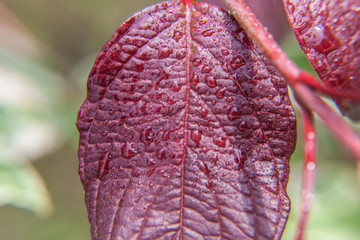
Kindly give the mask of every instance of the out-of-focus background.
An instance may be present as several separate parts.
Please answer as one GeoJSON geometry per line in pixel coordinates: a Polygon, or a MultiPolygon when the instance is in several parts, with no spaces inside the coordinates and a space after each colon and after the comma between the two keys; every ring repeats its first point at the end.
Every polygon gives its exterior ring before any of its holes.
{"type": "MultiPolygon", "coordinates": [[[[1,0],[0,5],[0,239],[9,240],[90,240],[90,234],[82,187],[77,174],[77,148],[78,134],[75,126],[76,114],[86,95],[86,79],[97,54],[119,25],[129,17],[157,0],[105,0],[101,1],[85,0],[1,0]]],[[[317,190],[308,234],[310,239],[360,239],[360,187],[356,175],[355,163],[349,154],[330,135],[318,121],[319,158],[317,190]]],[[[302,67],[311,70],[291,33],[287,33],[288,27],[280,9],[281,5],[279,0],[251,0],[251,4],[255,11],[263,16],[263,20],[292,58],[302,67]]],[[[291,173],[289,189],[293,207],[288,225],[283,239],[293,239],[299,209],[302,166],[302,126],[300,120],[298,126],[299,130],[298,147],[291,161],[291,173]]]]}

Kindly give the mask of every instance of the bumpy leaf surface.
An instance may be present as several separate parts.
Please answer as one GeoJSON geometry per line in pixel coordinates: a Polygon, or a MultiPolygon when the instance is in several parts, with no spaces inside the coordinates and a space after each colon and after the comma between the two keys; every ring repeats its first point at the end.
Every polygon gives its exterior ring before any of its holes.
{"type": "MultiPolygon", "coordinates": [[[[346,90],[360,90],[360,22],[360,0],[284,0],[290,23],[299,42],[308,59],[322,80],[330,87],[346,90]]],[[[340,99],[335,99],[344,114],[355,120],[360,120],[360,104],[351,101],[340,99]]]]}
{"type": "Polygon", "coordinates": [[[295,116],[288,97],[286,83],[258,52],[243,30],[229,14],[220,9],[201,2],[193,2],[189,9],[181,1],[169,1],[152,6],[126,21],[115,33],[99,54],[89,76],[87,97],[78,114],[77,126],[80,132],[80,145],[79,150],[80,166],[79,171],[85,191],[85,197],[93,239],[101,240],[114,239],[280,239],[288,216],[290,204],[286,191],[289,169],[288,161],[294,149],[296,138],[295,116]]]}

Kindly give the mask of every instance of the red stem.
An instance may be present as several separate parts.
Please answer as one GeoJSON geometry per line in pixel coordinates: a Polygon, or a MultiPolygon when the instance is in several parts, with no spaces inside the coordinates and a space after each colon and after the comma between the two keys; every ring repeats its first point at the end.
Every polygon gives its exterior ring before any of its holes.
{"type": "Polygon", "coordinates": [[[301,210],[300,216],[297,229],[296,240],[303,240],[304,238],[306,226],[308,222],[309,216],[312,206],[315,186],[316,178],[316,135],[314,127],[313,115],[309,109],[301,105],[303,111],[302,112],[303,121],[305,133],[304,142],[305,147],[304,148],[305,161],[304,164],[303,176],[301,210]]]}
{"type": "Polygon", "coordinates": [[[293,86],[293,90],[296,97],[301,106],[302,105],[314,112],[321,118],[326,126],[330,130],[337,140],[341,142],[347,149],[351,151],[357,161],[360,163],[360,138],[356,131],[344,120],[342,116],[333,111],[331,107],[327,104],[318,96],[314,92],[314,91],[304,84],[298,83],[293,86]]]}

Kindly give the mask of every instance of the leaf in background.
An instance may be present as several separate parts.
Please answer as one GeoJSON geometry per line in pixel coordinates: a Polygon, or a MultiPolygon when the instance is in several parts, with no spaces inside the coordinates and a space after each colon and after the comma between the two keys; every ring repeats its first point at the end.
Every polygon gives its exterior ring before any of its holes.
{"type": "Polygon", "coordinates": [[[20,154],[25,158],[33,161],[50,152],[60,145],[64,138],[64,134],[63,119],[64,114],[61,112],[63,103],[61,101],[65,91],[60,76],[51,69],[49,69],[48,62],[42,65],[43,51],[44,45],[36,39],[26,27],[0,2],[0,112],[0,144],[12,149],[20,154]]]}
{"type": "Polygon", "coordinates": [[[288,97],[286,83],[254,46],[245,33],[227,12],[201,2],[193,2],[190,10],[180,1],[168,1],[148,8],[126,21],[103,48],[95,62],[88,79],[88,95],[78,114],[77,126],[80,132],[80,144],[79,149],[80,167],[79,172],[83,183],[93,239],[210,239],[280,239],[288,216],[290,202],[286,192],[289,169],[288,161],[295,147],[296,137],[295,116],[288,97]]]}
{"type": "Polygon", "coordinates": [[[30,210],[41,216],[48,216],[52,210],[52,204],[50,195],[41,176],[31,164],[30,162],[17,152],[13,150],[0,145],[0,206],[9,204],[18,207],[30,210]]]}
{"type": "Polygon", "coordinates": [[[35,161],[59,147],[63,143],[66,131],[60,127],[64,123],[63,116],[61,98],[63,90],[59,75],[48,69],[48,67],[41,64],[41,45],[11,12],[0,2],[0,134],[0,207],[7,204],[33,211],[40,216],[46,216],[51,212],[52,204],[50,195],[40,174],[36,171],[31,162],[35,161]]]}
{"type": "MultiPolygon", "coordinates": [[[[299,42],[308,59],[317,73],[327,86],[344,90],[349,90],[360,91],[360,82],[359,78],[360,74],[360,48],[359,44],[360,32],[360,16],[359,12],[360,6],[360,2],[356,0],[284,0],[285,7],[287,12],[290,23],[299,42]]],[[[334,98],[343,114],[354,120],[360,120],[360,104],[348,100],[334,98]]]]}

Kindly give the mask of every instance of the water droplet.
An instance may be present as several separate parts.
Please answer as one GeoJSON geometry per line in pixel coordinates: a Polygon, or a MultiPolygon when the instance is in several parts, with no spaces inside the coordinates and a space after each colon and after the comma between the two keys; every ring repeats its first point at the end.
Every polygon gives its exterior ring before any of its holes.
{"type": "Polygon", "coordinates": [[[286,5],[286,7],[289,13],[292,14],[294,13],[295,9],[295,7],[293,3],[287,2],[286,5]]]}
{"type": "Polygon", "coordinates": [[[310,132],[307,134],[307,138],[311,140],[313,140],[317,137],[316,136],[315,132],[310,132]]]}
{"type": "Polygon", "coordinates": [[[225,137],[222,137],[218,138],[214,138],[213,140],[214,144],[215,144],[220,147],[225,147],[226,145],[226,139],[225,137]]]}
{"type": "MultiPolygon", "coordinates": [[[[225,164],[228,169],[231,164],[229,161],[228,161],[226,161],[225,164]]],[[[223,173],[223,177],[226,176],[226,173],[223,173]]]]}
{"type": "Polygon", "coordinates": [[[233,70],[235,70],[240,67],[245,65],[246,63],[245,59],[241,56],[237,56],[235,57],[230,61],[230,65],[233,70]]]}
{"type": "Polygon", "coordinates": [[[244,119],[240,124],[239,122],[238,129],[241,130],[247,130],[247,126],[248,127],[246,122],[244,119]]]}
{"type": "Polygon", "coordinates": [[[241,117],[241,112],[235,107],[232,108],[228,111],[227,116],[230,121],[235,121],[233,120],[237,119],[241,117]]]}
{"type": "Polygon", "coordinates": [[[206,163],[205,163],[201,161],[199,161],[199,168],[203,173],[204,171],[205,175],[209,177],[210,170],[209,169],[206,163]]]}
{"type": "Polygon", "coordinates": [[[137,155],[137,153],[133,148],[132,144],[131,144],[127,142],[122,146],[121,150],[122,152],[122,156],[128,159],[136,155],[137,155]]]}
{"type": "Polygon", "coordinates": [[[202,34],[204,37],[208,37],[212,35],[214,32],[215,34],[215,30],[213,29],[210,29],[203,31],[202,34]]]}
{"type": "Polygon", "coordinates": [[[202,73],[210,73],[212,70],[213,69],[208,66],[203,66],[203,68],[201,70],[202,73]]]}
{"type": "Polygon", "coordinates": [[[213,159],[212,159],[215,166],[216,164],[219,160],[219,157],[217,153],[216,153],[213,159]]]}
{"type": "Polygon", "coordinates": [[[308,164],[307,162],[306,168],[311,171],[314,171],[316,168],[316,164],[313,162],[309,162],[308,164]]]}
{"type": "Polygon", "coordinates": [[[206,20],[201,20],[199,21],[198,22],[199,25],[204,25],[206,22],[206,20]]]}
{"type": "Polygon", "coordinates": [[[194,130],[196,131],[191,131],[191,135],[190,136],[191,138],[195,143],[197,147],[199,146],[202,136],[202,131],[200,130],[194,130]]]}
{"type": "MultiPolygon", "coordinates": [[[[216,79],[208,75],[205,76],[205,81],[207,85],[211,88],[213,88],[217,86],[216,79]]],[[[206,68],[206,74],[208,70],[206,68]]],[[[203,67],[202,72],[203,70],[205,71],[203,67]]]]}
{"type": "Polygon", "coordinates": [[[215,94],[218,99],[219,97],[219,99],[224,97],[226,90],[224,87],[223,89],[219,89],[216,93],[217,94],[215,94]]]}
{"type": "Polygon", "coordinates": [[[200,110],[200,113],[202,117],[206,117],[208,113],[208,110],[206,108],[202,107],[200,110]]]}
{"type": "Polygon", "coordinates": [[[149,128],[145,130],[145,135],[144,133],[145,136],[145,140],[149,141],[153,139],[154,136],[154,132],[153,134],[152,128],[149,128]]]}
{"type": "Polygon", "coordinates": [[[235,163],[239,164],[241,162],[240,159],[240,155],[238,150],[235,150],[234,153],[234,159],[235,163]]]}
{"type": "Polygon", "coordinates": [[[321,72],[325,70],[326,68],[326,64],[323,62],[325,61],[319,60],[318,59],[317,64],[315,67],[317,71],[321,72]]]}
{"type": "Polygon", "coordinates": [[[233,97],[228,97],[227,96],[226,101],[230,103],[233,102],[233,97]]]}
{"type": "Polygon", "coordinates": [[[142,172],[138,169],[135,169],[132,173],[132,177],[139,177],[141,173],[142,172]]]}
{"type": "Polygon", "coordinates": [[[317,26],[314,28],[313,35],[314,40],[317,44],[314,47],[314,49],[321,53],[327,54],[334,50],[336,50],[340,45],[338,40],[329,28],[329,27],[320,25],[322,26],[317,26]]]}
{"type": "Polygon", "coordinates": [[[213,186],[213,184],[211,180],[205,180],[204,182],[206,187],[209,189],[211,189],[213,186]]]}
{"type": "Polygon", "coordinates": [[[222,49],[221,51],[223,55],[227,56],[228,54],[229,56],[229,51],[225,49],[222,49]]]}
{"type": "Polygon", "coordinates": [[[152,166],[155,165],[155,160],[151,158],[149,159],[148,160],[148,166],[152,166]]]}
{"type": "Polygon", "coordinates": [[[238,169],[238,170],[243,168],[244,163],[247,158],[246,154],[241,151],[242,150],[236,149],[235,148],[234,155],[234,160],[236,164],[236,169],[238,169]]]}
{"type": "Polygon", "coordinates": [[[334,63],[339,66],[343,64],[344,59],[342,58],[337,57],[337,58],[334,59],[334,63]]]}
{"type": "Polygon", "coordinates": [[[175,86],[177,87],[173,87],[172,89],[174,92],[178,92],[181,88],[181,86],[175,86]]]}
{"type": "Polygon", "coordinates": [[[295,29],[299,34],[303,34],[302,33],[305,29],[309,27],[309,25],[310,25],[308,21],[304,21],[299,25],[297,25],[296,24],[295,29]]]}
{"type": "Polygon", "coordinates": [[[194,75],[191,80],[192,84],[195,86],[199,83],[199,76],[198,75],[194,75]]]}
{"type": "Polygon", "coordinates": [[[197,67],[201,65],[202,63],[201,64],[201,59],[197,58],[193,59],[192,63],[194,67],[197,67]]]}
{"type": "Polygon", "coordinates": [[[183,35],[183,33],[177,30],[175,30],[173,35],[173,39],[176,39],[174,40],[178,42],[180,38],[181,39],[183,35]]]}
{"type": "Polygon", "coordinates": [[[205,147],[203,147],[200,151],[201,153],[205,153],[205,154],[211,149],[209,149],[205,147]]]}

